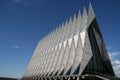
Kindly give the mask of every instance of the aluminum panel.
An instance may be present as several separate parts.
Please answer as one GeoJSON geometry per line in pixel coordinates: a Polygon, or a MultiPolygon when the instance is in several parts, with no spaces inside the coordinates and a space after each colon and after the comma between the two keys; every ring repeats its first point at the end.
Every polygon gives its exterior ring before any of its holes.
{"type": "MultiPolygon", "coordinates": [[[[100,51],[100,53],[104,53],[102,52],[103,50],[102,45],[103,47],[102,43],[103,45],[102,40],[102,39],[95,29],[93,27],[94,34],[95,32],[95,37],[97,41],[98,46],[100,51]]],[[[103,54],[100,55],[105,56],[103,54]]]]}
{"type": "Polygon", "coordinates": [[[62,62],[64,51],[64,44],[62,44],[62,46],[58,60],[57,67],[58,65],[58,71],[59,71],[57,75],[59,76],[60,72],[61,72],[61,68],[60,67],[62,62]]]}
{"type": "Polygon", "coordinates": [[[51,70],[53,64],[53,60],[55,55],[55,48],[52,53],[51,58],[49,65],[50,67],[48,77],[50,75],[52,71],[51,72],[52,68],[51,70]]]}
{"type": "Polygon", "coordinates": [[[80,35],[82,43],[83,48],[84,48],[85,38],[86,31],[82,32],[81,31],[80,35]]]}
{"type": "Polygon", "coordinates": [[[86,7],[84,7],[82,17],[82,24],[81,31],[84,29],[86,29],[85,25],[87,24],[87,20],[88,16],[87,14],[86,7]]]}
{"type": "Polygon", "coordinates": [[[89,41],[88,33],[86,32],[86,36],[85,36],[85,45],[84,45],[83,56],[82,57],[81,67],[80,67],[79,75],[81,75],[82,72],[82,73],[88,63],[90,59],[92,57],[92,50],[91,49],[90,41],[89,41]],[[86,62],[85,61],[86,61],[86,62]],[[84,63],[85,62],[85,63],[84,63]]]}
{"type": "Polygon", "coordinates": [[[64,49],[66,46],[67,41],[64,41],[63,43],[64,45],[64,49]]]}
{"type": "Polygon", "coordinates": [[[71,47],[72,39],[71,37],[69,40],[68,38],[69,48],[71,47]]]}
{"type": "Polygon", "coordinates": [[[95,14],[91,4],[90,2],[89,7],[88,18],[87,23],[87,27],[89,27],[89,26],[94,19],[95,18],[95,14]]]}
{"type": "MultiPolygon", "coordinates": [[[[67,40],[65,51],[64,49],[64,53],[61,65],[63,69],[64,68],[66,67],[69,54],[69,44],[67,40]]],[[[65,74],[65,70],[63,74],[64,75],[65,74]]]]}
{"type": "Polygon", "coordinates": [[[73,64],[75,53],[75,47],[74,38],[72,38],[71,48],[70,49],[69,56],[67,62],[66,68],[65,69],[65,73],[64,71],[65,75],[67,71],[68,73],[68,71],[73,64]]]}
{"type": "Polygon", "coordinates": [[[48,56],[48,57],[45,68],[45,74],[42,76],[45,76],[48,72],[49,68],[48,64],[49,66],[49,62],[51,58],[51,51],[53,50],[50,50],[48,56]]]}
{"type": "Polygon", "coordinates": [[[57,70],[56,69],[57,62],[59,54],[59,45],[58,48],[57,48],[55,56],[53,60],[53,66],[54,70],[52,76],[54,75],[57,70]]]}
{"type": "Polygon", "coordinates": [[[75,49],[77,46],[78,36],[80,35],[75,35],[74,37],[75,45],[75,49]]]}

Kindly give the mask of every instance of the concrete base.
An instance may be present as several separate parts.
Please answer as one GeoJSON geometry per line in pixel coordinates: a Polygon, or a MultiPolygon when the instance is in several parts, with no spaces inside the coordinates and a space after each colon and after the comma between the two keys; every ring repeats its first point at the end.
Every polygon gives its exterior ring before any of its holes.
{"type": "Polygon", "coordinates": [[[115,77],[111,77],[107,78],[102,76],[96,75],[89,75],[85,76],[87,75],[83,75],[81,76],[77,76],[63,77],[49,77],[39,78],[41,77],[37,78],[24,78],[21,80],[120,80],[120,79],[115,77]]]}

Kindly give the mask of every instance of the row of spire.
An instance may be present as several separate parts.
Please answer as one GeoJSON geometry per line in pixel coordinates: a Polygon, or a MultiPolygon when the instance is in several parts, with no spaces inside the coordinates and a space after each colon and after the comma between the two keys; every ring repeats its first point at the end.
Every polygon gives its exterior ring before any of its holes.
{"type": "Polygon", "coordinates": [[[90,2],[89,7],[88,14],[86,8],[87,7],[84,7],[82,15],[81,14],[80,9],[78,12],[77,17],[75,13],[72,19],[70,16],[69,22],[67,19],[66,21],[62,23],[63,24],[58,26],[60,27],[58,27],[44,38],[41,40],[40,41],[38,45],[41,47],[38,49],[41,49],[40,52],[41,53],[47,50],[48,50],[53,47],[72,37],[77,34],[78,34],[83,31],[88,29],[86,28],[89,27],[90,24],[95,17],[95,15],[91,4],[90,2]]]}
{"type": "Polygon", "coordinates": [[[87,29],[87,28],[95,17],[95,16],[91,3],[89,5],[89,9],[88,14],[86,8],[87,7],[84,7],[82,15],[81,14],[80,9],[78,12],[77,17],[75,13],[72,20],[71,16],[69,20],[70,21],[66,20],[66,21],[62,23],[63,24],[58,26],[60,27],[58,27],[44,38],[40,41],[41,49],[43,49],[47,50],[47,48],[49,48],[58,44],[64,41],[65,40],[66,40],[78,33],[80,33],[82,31],[87,29]]]}
{"type": "MultiPolygon", "coordinates": [[[[95,15],[91,5],[91,4],[90,2],[88,14],[87,12],[85,7],[84,7],[82,15],[81,14],[80,9],[77,15],[77,17],[75,13],[73,17],[74,18],[70,17],[69,22],[67,19],[66,21],[62,23],[63,24],[58,26],[60,27],[57,27],[54,31],[49,34],[44,38],[41,40],[40,41],[35,51],[29,64],[29,65],[33,63],[39,59],[39,55],[40,57],[44,57],[42,55],[46,54],[44,53],[49,53],[49,49],[50,50],[56,46],[57,45],[58,45],[64,41],[69,39],[74,36],[80,34],[80,32],[85,31],[83,30],[87,30],[87,26],[88,28],[89,26],[95,17],[95,15]]],[[[27,66],[30,67],[34,67],[35,65],[31,66],[27,66]]],[[[26,76],[28,72],[29,75],[29,73],[28,71],[26,74],[26,76]]],[[[32,68],[27,68],[30,69],[32,68]]]]}

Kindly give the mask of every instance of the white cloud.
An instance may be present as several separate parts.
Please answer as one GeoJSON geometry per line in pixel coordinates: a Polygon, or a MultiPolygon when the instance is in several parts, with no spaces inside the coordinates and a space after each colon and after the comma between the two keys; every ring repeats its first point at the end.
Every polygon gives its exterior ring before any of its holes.
{"type": "Polygon", "coordinates": [[[107,46],[107,50],[110,50],[111,48],[111,46],[107,46]]]}
{"type": "Polygon", "coordinates": [[[111,62],[113,63],[112,64],[116,65],[120,65],[120,61],[116,60],[111,62]]]}
{"type": "Polygon", "coordinates": [[[120,64],[116,66],[113,68],[116,70],[120,70],[120,64]]]}
{"type": "Polygon", "coordinates": [[[107,52],[109,53],[109,57],[110,57],[113,68],[116,75],[116,76],[120,77],[120,60],[116,57],[120,56],[120,52],[107,52]]]}
{"type": "Polygon", "coordinates": [[[20,49],[20,47],[16,45],[13,45],[10,47],[18,49],[19,47],[20,49]]]}
{"type": "Polygon", "coordinates": [[[114,49],[110,46],[107,46],[107,50],[109,51],[108,53],[113,67],[114,71],[116,75],[116,76],[120,77],[120,59],[118,59],[118,56],[120,56],[120,52],[118,51],[110,51],[112,50],[114,49]]]}
{"type": "Polygon", "coordinates": [[[116,75],[116,76],[120,77],[120,61],[118,60],[114,60],[116,61],[112,61],[113,68],[116,75]]]}
{"type": "Polygon", "coordinates": [[[113,68],[115,72],[116,76],[120,77],[120,64],[117,65],[113,67],[113,68]]]}
{"type": "Polygon", "coordinates": [[[108,52],[109,54],[109,56],[111,60],[115,58],[116,56],[120,55],[120,52],[108,52]]]}

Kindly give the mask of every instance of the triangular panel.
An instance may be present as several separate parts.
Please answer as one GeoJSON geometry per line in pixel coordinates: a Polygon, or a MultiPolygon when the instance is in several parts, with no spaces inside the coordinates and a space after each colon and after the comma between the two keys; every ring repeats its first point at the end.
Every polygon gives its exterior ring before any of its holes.
{"type": "Polygon", "coordinates": [[[81,26],[83,25],[81,24],[82,22],[81,14],[80,10],[79,10],[77,18],[77,24],[76,22],[77,28],[75,29],[79,31],[81,26]]]}
{"type": "Polygon", "coordinates": [[[86,33],[84,46],[82,58],[80,69],[79,75],[80,73],[80,76],[87,65],[92,56],[92,53],[89,39],[88,34],[86,31],[85,35],[86,33]]]}
{"type": "Polygon", "coordinates": [[[87,12],[85,6],[83,11],[82,18],[82,24],[81,31],[84,31],[86,29],[87,25],[87,19],[88,17],[87,12]]]}
{"type": "Polygon", "coordinates": [[[67,72],[69,72],[69,68],[71,70],[70,68],[72,67],[74,59],[75,53],[75,47],[74,38],[72,38],[72,43],[71,44],[70,51],[67,63],[65,70],[67,72]]]}
{"type": "Polygon", "coordinates": [[[89,26],[92,22],[94,20],[95,16],[91,3],[90,2],[89,7],[88,18],[87,23],[87,27],[89,27],[89,26]]]}
{"type": "MultiPolygon", "coordinates": [[[[78,37],[77,48],[76,46],[76,50],[75,54],[76,52],[75,56],[74,61],[72,68],[71,75],[73,75],[73,73],[77,73],[75,72],[76,69],[79,70],[77,68],[80,64],[82,59],[83,51],[81,40],[80,34],[78,37]]],[[[76,71],[78,72],[80,71],[78,71],[76,71]]],[[[80,68],[79,67],[79,69],[80,69],[80,68]]]]}
{"type": "MultiPolygon", "coordinates": [[[[100,47],[97,42],[99,41],[97,39],[99,38],[95,36],[96,34],[95,29],[92,28],[95,27],[91,24],[88,30],[89,38],[90,38],[90,42],[92,50],[93,55],[91,59],[85,69],[82,74],[101,74],[110,75],[114,75],[113,71],[112,70],[113,70],[111,66],[110,62],[106,62],[103,58],[105,57],[102,56],[103,54],[106,55],[106,52],[105,54],[103,50],[101,54],[101,52],[99,47],[100,47]],[[111,70],[109,70],[110,68],[111,70]]],[[[101,48],[104,47],[103,44],[101,48]]],[[[102,41],[102,38],[101,39],[102,41]]]]}
{"type": "Polygon", "coordinates": [[[99,28],[96,24],[96,26],[92,25],[96,22],[94,21],[91,25],[91,26],[93,30],[96,41],[100,52],[100,54],[102,58],[104,65],[107,69],[107,70],[110,75],[114,75],[114,74],[111,63],[110,62],[109,56],[108,56],[106,48],[102,37],[100,33],[101,32],[96,30],[101,30],[99,28]],[[98,28],[96,28],[97,26],[98,28]],[[108,65],[109,65],[109,66],[108,67],[108,65]]]}
{"type": "Polygon", "coordinates": [[[64,66],[64,71],[63,75],[65,75],[66,71],[66,68],[65,70],[67,63],[67,62],[69,55],[69,44],[67,40],[65,51],[64,49],[64,54],[63,59],[61,65],[63,68],[64,66]]]}
{"type": "Polygon", "coordinates": [[[56,66],[57,64],[58,59],[60,52],[61,49],[59,47],[61,46],[58,46],[55,56],[54,61],[54,66],[55,64],[54,69],[52,76],[54,76],[56,74],[57,70],[56,66]]]}
{"type": "Polygon", "coordinates": [[[58,66],[58,70],[59,72],[58,73],[57,76],[59,76],[62,70],[63,70],[63,66],[61,66],[62,60],[63,60],[63,55],[64,55],[64,43],[61,49],[61,51],[60,51],[60,55],[59,55],[58,61],[56,66],[58,66]],[[62,68],[61,68],[62,67],[62,68]]]}
{"type": "Polygon", "coordinates": [[[86,31],[84,31],[80,33],[81,40],[82,44],[83,49],[84,48],[85,40],[86,31]]]}

